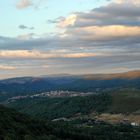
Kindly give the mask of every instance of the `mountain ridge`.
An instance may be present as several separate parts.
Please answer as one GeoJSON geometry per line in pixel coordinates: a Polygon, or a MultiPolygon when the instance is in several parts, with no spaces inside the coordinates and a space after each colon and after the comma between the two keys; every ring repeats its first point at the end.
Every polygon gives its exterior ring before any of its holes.
{"type": "Polygon", "coordinates": [[[56,78],[67,77],[76,77],[81,78],[81,77],[86,79],[88,80],[92,79],[90,80],[95,79],[103,79],[101,80],[105,79],[103,80],[108,79],[117,79],[115,78],[124,79],[131,79],[140,78],[140,70],[133,70],[135,71],[130,71],[119,73],[114,73],[108,74],[110,73],[104,74],[103,73],[97,74],[84,74],[80,75],[68,74],[56,74],[44,76],[35,76],[31,77],[33,76],[18,77],[3,79],[0,80],[0,83],[6,82],[7,81],[16,82],[16,80],[17,80],[21,81],[19,80],[28,81],[34,79],[38,80],[49,78],[54,78],[58,77],[56,78]]]}
{"type": "Polygon", "coordinates": [[[122,88],[133,88],[140,89],[140,84],[139,86],[140,80],[140,71],[133,71],[129,72],[116,74],[104,75],[80,75],[74,76],[74,75],[55,77],[21,77],[9,79],[1,80],[0,83],[0,102],[9,98],[16,96],[32,95],[34,94],[51,91],[65,91],[86,92],[99,92],[117,89],[122,88]]]}

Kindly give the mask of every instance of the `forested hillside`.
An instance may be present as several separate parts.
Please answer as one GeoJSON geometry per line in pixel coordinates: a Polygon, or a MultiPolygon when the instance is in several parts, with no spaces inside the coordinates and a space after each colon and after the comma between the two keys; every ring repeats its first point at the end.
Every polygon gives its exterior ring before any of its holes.
{"type": "Polygon", "coordinates": [[[110,96],[106,94],[101,94],[99,95],[94,95],[83,97],[73,97],[55,98],[36,98],[30,99],[32,98],[18,100],[7,104],[9,106],[18,110],[18,111],[32,115],[36,117],[42,118],[53,119],[61,117],[71,117],[79,113],[84,114],[88,114],[92,112],[103,112],[107,110],[111,104],[111,96],[110,96]]]}
{"type": "Polygon", "coordinates": [[[37,120],[21,114],[13,110],[0,106],[0,140],[123,140],[136,140],[140,139],[140,127],[133,127],[129,125],[110,125],[105,123],[99,124],[94,124],[90,127],[80,126],[73,125],[68,122],[56,122],[58,123],[53,122],[49,123],[48,121],[42,120],[37,120]]]}
{"type": "Polygon", "coordinates": [[[31,95],[37,93],[45,92],[55,90],[63,90],[83,92],[101,92],[105,90],[109,90],[123,88],[135,88],[140,89],[140,84],[139,86],[140,80],[140,71],[132,71],[132,72],[116,74],[101,74],[95,75],[97,74],[91,75],[82,75],[76,76],[70,75],[54,77],[28,77],[15,78],[3,80],[0,81],[0,102],[4,101],[9,98],[12,97],[16,96],[31,95]]]}

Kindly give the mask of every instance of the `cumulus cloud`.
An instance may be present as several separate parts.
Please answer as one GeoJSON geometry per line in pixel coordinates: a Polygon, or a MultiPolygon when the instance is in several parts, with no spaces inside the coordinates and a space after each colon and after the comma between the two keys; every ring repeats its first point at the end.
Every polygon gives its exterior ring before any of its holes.
{"type": "Polygon", "coordinates": [[[131,40],[132,43],[138,43],[138,39],[140,36],[140,5],[138,1],[136,0],[121,0],[119,1],[112,1],[107,5],[97,8],[94,9],[88,12],[83,13],[81,12],[72,14],[65,18],[63,17],[58,18],[54,23],[56,22],[56,26],[64,29],[64,31],[61,35],[61,37],[75,40],[76,39],[84,41],[89,44],[87,41],[90,41],[90,43],[100,46],[104,46],[103,44],[110,45],[111,42],[113,47],[115,42],[115,46],[117,42],[119,44],[124,44],[129,46],[131,44],[128,44],[128,40],[131,40]]]}
{"type": "MultiPolygon", "coordinates": [[[[134,26],[139,26],[140,24],[140,4],[133,4],[133,3],[137,3],[132,0],[120,0],[123,2],[121,3],[112,2],[108,4],[108,5],[97,8],[94,9],[88,12],[81,12],[70,15],[67,18],[61,17],[52,22],[55,23],[56,21],[57,25],[63,25],[59,27],[67,27],[70,25],[71,25],[70,27],[79,27],[96,26],[100,26],[113,25],[117,25],[134,26]],[[71,23],[72,21],[72,24],[71,23]]],[[[140,3],[140,1],[138,2],[140,3]]]]}
{"type": "Polygon", "coordinates": [[[16,6],[18,9],[23,9],[33,5],[31,1],[32,0],[19,0],[16,6]]]}

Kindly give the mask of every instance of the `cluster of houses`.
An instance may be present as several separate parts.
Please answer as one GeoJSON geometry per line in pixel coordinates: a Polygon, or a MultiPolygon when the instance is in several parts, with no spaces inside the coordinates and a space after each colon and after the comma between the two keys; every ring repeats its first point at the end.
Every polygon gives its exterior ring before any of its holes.
{"type": "Polygon", "coordinates": [[[23,99],[30,98],[45,97],[69,97],[84,96],[88,96],[96,93],[90,92],[85,92],[87,93],[81,92],[67,91],[69,90],[64,91],[60,90],[61,91],[53,91],[45,92],[37,94],[30,95],[20,96],[16,96],[8,99],[8,102],[15,102],[13,101],[23,99]]]}
{"type": "MultiPolygon", "coordinates": [[[[51,121],[57,122],[58,121],[72,121],[77,119],[82,120],[79,122],[82,122],[81,125],[90,125],[88,126],[92,125],[91,126],[95,124],[104,124],[108,123],[102,120],[97,119],[85,118],[80,117],[78,118],[79,117],[73,118],[67,118],[61,117],[63,118],[57,118],[51,121]]],[[[116,123],[116,125],[121,124],[126,125],[130,125],[135,127],[140,126],[140,124],[135,122],[131,122],[128,120],[124,119],[123,121],[116,123]]]]}

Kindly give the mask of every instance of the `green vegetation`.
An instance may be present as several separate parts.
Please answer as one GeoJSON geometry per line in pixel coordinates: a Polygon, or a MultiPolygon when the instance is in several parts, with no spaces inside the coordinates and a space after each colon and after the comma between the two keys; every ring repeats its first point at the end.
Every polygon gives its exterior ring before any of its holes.
{"type": "Polygon", "coordinates": [[[31,95],[38,93],[46,92],[48,91],[61,90],[65,91],[65,90],[81,92],[101,92],[106,90],[110,90],[122,88],[135,88],[140,89],[140,71],[132,71],[132,72],[116,74],[107,74],[83,75],[75,76],[77,75],[71,76],[73,75],[50,77],[23,77],[8,79],[4,80],[0,80],[0,102],[4,102],[5,101],[9,98],[16,96],[31,95]]]}
{"type": "Polygon", "coordinates": [[[113,79],[103,79],[99,80],[95,79],[87,79],[73,78],[69,78],[47,79],[32,80],[32,78],[26,80],[21,78],[24,81],[18,81],[16,80],[13,84],[12,82],[2,81],[0,85],[0,102],[5,105],[5,106],[16,109],[14,110],[1,106],[0,107],[0,140],[123,140],[140,140],[140,127],[136,126],[134,127],[130,125],[131,122],[139,124],[140,104],[140,89],[139,84],[140,78],[132,79],[121,79],[117,78],[113,79]],[[53,90],[59,90],[84,91],[95,91],[101,93],[87,96],[67,97],[54,98],[48,97],[42,97],[28,98],[16,100],[11,100],[11,102],[7,102],[10,97],[21,96],[26,95],[30,95],[47,91],[53,90]],[[118,123],[109,124],[106,120],[117,121],[117,119],[122,121],[118,123]],[[132,118],[130,122],[128,122],[128,118],[132,118]],[[16,112],[19,111],[20,113],[16,112]]]}
{"type": "Polygon", "coordinates": [[[51,98],[47,97],[41,98],[29,98],[17,100],[13,102],[7,104],[8,107],[11,107],[23,113],[31,115],[35,117],[50,119],[65,117],[69,118],[73,117],[78,114],[84,115],[86,114],[87,115],[93,112],[102,113],[111,113],[116,114],[120,113],[125,114],[139,114],[140,112],[140,90],[136,89],[132,89],[128,88],[130,89],[124,89],[114,90],[110,91],[107,93],[98,94],[84,97],[71,97],[51,98]]]}
{"type": "Polygon", "coordinates": [[[32,119],[26,116],[19,113],[18,113],[14,110],[9,109],[2,106],[0,106],[0,140],[34,140],[32,139],[39,140],[51,140],[49,139],[54,138],[56,137],[50,134],[52,133],[48,132],[51,130],[51,127],[43,124],[43,122],[35,120],[32,119]]]}
{"type": "Polygon", "coordinates": [[[136,113],[140,113],[140,90],[136,89],[132,89],[128,88],[130,89],[121,89],[116,91],[112,91],[114,92],[110,94],[112,97],[112,103],[110,107],[109,108],[109,112],[114,113],[122,113],[127,114],[136,113]]]}
{"type": "Polygon", "coordinates": [[[13,110],[0,106],[0,140],[123,140],[136,140],[140,139],[140,127],[133,127],[129,125],[115,125],[115,126],[103,123],[98,124],[94,124],[91,126],[81,126],[71,125],[71,122],[53,122],[49,123],[48,121],[36,120],[29,117],[21,114],[13,110]]]}
{"type": "Polygon", "coordinates": [[[74,97],[56,98],[38,98],[30,99],[32,98],[18,100],[14,102],[12,102],[7,106],[14,108],[19,111],[23,113],[26,113],[36,117],[42,118],[53,119],[61,117],[71,117],[77,114],[78,113],[84,114],[88,114],[92,112],[103,112],[106,110],[107,110],[111,103],[111,97],[107,94],[98,94],[100,95],[95,95],[83,97],[74,97]]]}

